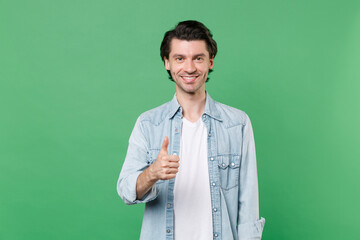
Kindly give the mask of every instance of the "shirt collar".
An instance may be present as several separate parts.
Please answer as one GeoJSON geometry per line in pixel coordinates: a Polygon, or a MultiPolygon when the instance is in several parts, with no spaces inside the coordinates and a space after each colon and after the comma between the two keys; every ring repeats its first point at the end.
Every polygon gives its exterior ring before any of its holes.
{"type": "MultiPolygon", "coordinates": [[[[205,109],[203,114],[205,114],[219,121],[222,121],[222,119],[218,110],[215,103],[216,103],[210,96],[207,91],[206,93],[206,98],[205,109]]],[[[169,112],[169,116],[168,114],[169,119],[173,118],[176,114],[178,111],[182,116],[182,109],[176,98],[176,94],[174,94],[174,96],[172,100],[170,101],[169,112]]]]}

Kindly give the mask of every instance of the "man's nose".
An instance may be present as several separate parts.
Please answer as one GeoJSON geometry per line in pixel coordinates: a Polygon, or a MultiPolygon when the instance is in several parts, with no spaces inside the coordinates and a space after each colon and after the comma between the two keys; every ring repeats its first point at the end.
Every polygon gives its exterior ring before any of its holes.
{"type": "Polygon", "coordinates": [[[185,61],[184,70],[184,71],[188,73],[192,73],[196,72],[196,67],[193,61],[191,60],[187,60],[189,61],[185,61]]]}

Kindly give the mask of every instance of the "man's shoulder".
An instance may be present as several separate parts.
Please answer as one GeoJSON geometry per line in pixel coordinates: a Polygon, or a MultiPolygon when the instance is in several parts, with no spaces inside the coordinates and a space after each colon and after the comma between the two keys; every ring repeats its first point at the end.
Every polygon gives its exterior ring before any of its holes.
{"type": "Polygon", "coordinates": [[[224,104],[220,102],[214,101],[215,106],[217,110],[219,113],[220,117],[224,123],[225,124],[229,127],[235,126],[238,125],[245,125],[247,122],[249,118],[246,112],[237,108],[224,104]]]}
{"type": "Polygon", "coordinates": [[[159,125],[160,123],[164,121],[169,114],[170,109],[170,105],[171,101],[169,101],[159,106],[146,111],[141,114],[140,113],[139,120],[142,122],[146,122],[146,121],[150,122],[155,125],[159,125]]]}

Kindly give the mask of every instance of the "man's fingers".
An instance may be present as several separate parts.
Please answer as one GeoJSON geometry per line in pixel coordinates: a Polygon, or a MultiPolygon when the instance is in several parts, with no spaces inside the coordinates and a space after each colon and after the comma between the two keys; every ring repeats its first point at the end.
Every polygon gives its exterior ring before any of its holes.
{"type": "Polygon", "coordinates": [[[169,162],[168,167],[171,168],[179,168],[180,164],[179,166],[179,163],[175,162],[169,162]]]}
{"type": "Polygon", "coordinates": [[[167,180],[172,179],[176,177],[176,174],[169,174],[167,175],[163,178],[160,180],[167,180]]]}
{"type": "Polygon", "coordinates": [[[165,155],[160,158],[164,161],[173,162],[179,162],[180,160],[178,156],[174,155],[165,155]]]}
{"type": "Polygon", "coordinates": [[[177,161],[172,161],[168,160],[166,161],[162,161],[160,164],[161,168],[178,168],[179,166],[179,162],[177,161]]]}
{"type": "Polygon", "coordinates": [[[166,175],[171,174],[175,174],[179,171],[178,168],[166,168],[168,169],[164,169],[163,173],[166,175]]]}
{"type": "Polygon", "coordinates": [[[179,162],[180,160],[180,158],[176,155],[169,155],[168,158],[169,161],[175,162],[179,162]]]}
{"type": "Polygon", "coordinates": [[[165,136],[162,146],[161,150],[163,153],[168,154],[168,150],[167,150],[169,142],[169,140],[167,136],[165,136]]]}

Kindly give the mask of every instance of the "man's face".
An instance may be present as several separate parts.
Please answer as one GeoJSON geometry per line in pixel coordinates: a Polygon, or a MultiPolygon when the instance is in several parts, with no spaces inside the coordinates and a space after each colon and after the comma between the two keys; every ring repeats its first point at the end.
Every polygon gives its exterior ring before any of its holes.
{"type": "Polygon", "coordinates": [[[181,40],[174,38],[170,44],[170,48],[169,59],[164,58],[165,64],[165,68],[170,71],[172,77],[176,85],[176,93],[180,92],[193,95],[199,93],[205,92],[205,82],[207,78],[209,70],[213,68],[213,58],[210,58],[209,53],[206,46],[206,42],[203,40],[192,40],[194,41],[181,40]]]}

